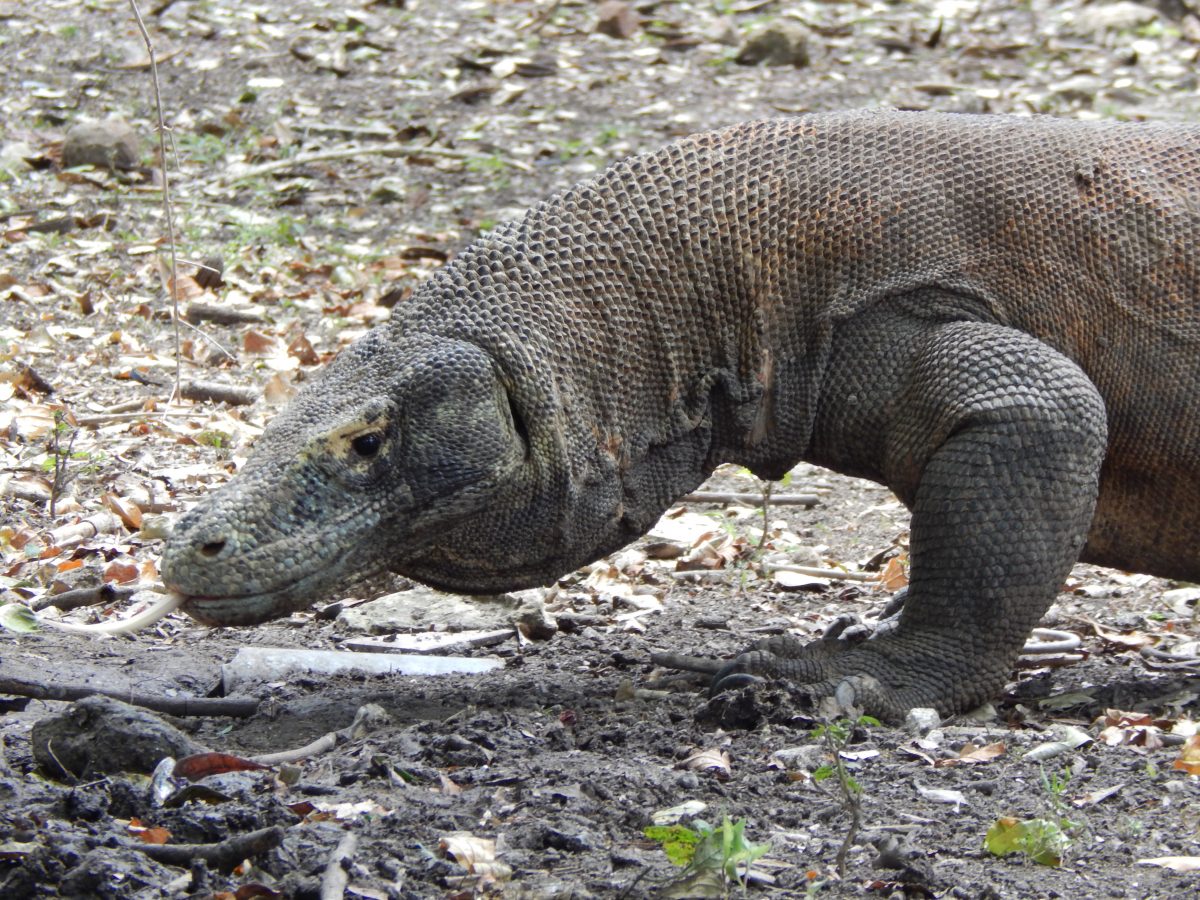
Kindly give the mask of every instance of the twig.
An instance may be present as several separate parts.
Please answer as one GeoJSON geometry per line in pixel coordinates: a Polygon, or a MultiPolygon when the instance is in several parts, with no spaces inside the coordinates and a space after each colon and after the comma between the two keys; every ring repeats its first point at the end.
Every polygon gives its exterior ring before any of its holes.
{"type": "Polygon", "coordinates": [[[248,858],[262,854],[280,845],[285,835],[285,829],[281,826],[273,826],[210,844],[157,844],[130,843],[126,845],[143,853],[156,861],[166,865],[189,868],[194,860],[202,860],[212,867],[228,872],[248,858]]]}
{"type": "MultiPolygon", "coordinates": [[[[458,160],[467,160],[479,155],[446,149],[430,147],[414,147],[410,145],[393,143],[367,147],[361,146],[346,147],[298,154],[292,157],[266,162],[241,171],[223,175],[213,180],[213,185],[228,185],[308,164],[367,155],[381,155],[399,158],[414,156],[435,156],[458,160]]],[[[518,160],[506,157],[505,162],[523,171],[532,171],[532,167],[518,160]]]]}
{"type": "Polygon", "coordinates": [[[174,393],[177,397],[180,393],[182,358],[181,347],[182,343],[179,322],[178,275],[176,239],[167,162],[166,129],[155,51],[137,4],[137,0],[128,0],[147,50],[152,78],[158,122],[158,133],[162,183],[162,199],[170,249],[170,270],[169,287],[174,325],[175,365],[175,380],[174,393]]]}
{"type": "Polygon", "coordinates": [[[231,406],[235,406],[253,404],[260,394],[256,389],[205,381],[192,381],[183,385],[180,396],[184,399],[195,401],[223,402],[231,406]]]}
{"type": "Polygon", "coordinates": [[[192,321],[211,321],[221,324],[244,324],[249,323],[258,324],[266,321],[266,317],[261,310],[253,308],[241,308],[196,302],[189,304],[185,313],[185,319],[192,321]]]}
{"type": "Polygon", "coordinates": [[[517,26],[515,30],[522,31],[528,30],[535,34],[539,32],[553,17],[561,5],[562,0],[552,0],[544,10],[538,12],[525,22],[517,26]]]}
{"type": "Polygon", "coordinates": [[[110,583],[95,586],[68,590],[58,594],[42,596],[30,604],[30,608],[37,612],[52,606],[64,612],[83,607],[119,602],[127,599],[140,590],[150,589],[150,586],[143,584],[116,586],[110,583]]]}
{"type": "Polygon", "coordinates": [[[743,492],[693,492],[683,496],[676,502],[709,503],[739,503],[752,506],[764,506],[768,502],[772,505],[798,505],[810,507],[820,503],[820,497],[816,494],[771,494],[766,501],[762,492],[755,493],[743,492]]]}
{"type": "Polygon", "coordinates": [[[382,719],[386,719],[386,715],[376,706],[368,704],[359,708],[352,723],[345,728],[327,733],[316,740],[296,749],[249,757],[255,762],[268,766],[273,766],[293,762],[323,753],[341,744],[361,738],[382,719]]]}
{"type": "Polygon", "coordinates": [[[204,418],[211,414],[203,410],[181,409],[171,409],[173,410],[152,411],[144,410],[135,412],[113,413],[100,414],[89,416],[81,416],[76,419],[80,426],[97,426],[119,421],[132,421],[151,418],[157,414],[186,417],[187,418],[204,418]]]}
{"type": "Polygon", "coordinates": [[[879,580],[879,573],[851,571],[835,569],[784,564],[764,564],[763,568],[764,574],[770,574],[774,572],[790,572],[814,577],[863,582],[875,582],[879,580]]]}
{"type": "Polygon", "coordinates": [[[813,781],[818,782],[830,775],[836,778],[843,808],[850,814],[851,821],[835,858],[839,879],[845,881],[847,856],[861,827],[862,788],[847,769],[842,754],[852,737],[855,722],[848,719],[831,720],[824,719],[812,735],[819,737],[833,759],[831,763],[821,767],[825,772],[824,776],[814,772],[813,781]]]}
{"type": "Polygon", "coordinates": [[[90,685],[48,684],[10,676],[0,675],[0,694],[9,694],[43,700],[72,701],[95,695],[102,695],[144,708],[177,716],[214,716],[251,717],[257,710],[259,703],[258,699],[224,698],[168,697],[139,693],[98,688],[90,685]]]}
{"type": "Polygon", "coordinates": [[[358,838],[354,832],[346,832],[331,855],[323,873],[320,890],[320,900],[342,900],[349,880],[346,868],[356,851],[358,838]]]}
{"type": "Polygon", "coordinates": [[[193,325],[185,319],[181,324],[211,345],[231,361],[235,361],[236,357],[217,340],[202,330],[193,325]]]}
{"type": "Polygon", "coordinates": [[[117,516],[108,512],[98,512],[78,522],[62,526],[49,532],[47,536],[49,545],[62,549],[73,547],[102,533],[118,532],[122,526],[117,516]]]}
{"type": "Polygon", "coordinates": [[[78,433],[76,425],[68,422],[68,415],[63,409],[56,409],[54,413],[54,428],[52,434],[50,450],[53,458],[53,478],[50,489],[49,506],[49,513],[52,519],[56,516],[56,504],[70,480],[68,476],[68,468],[74,442],[78,433]],[[63,431],[69,429],[70,434],[64,450],[62,446],[63,431]]]}

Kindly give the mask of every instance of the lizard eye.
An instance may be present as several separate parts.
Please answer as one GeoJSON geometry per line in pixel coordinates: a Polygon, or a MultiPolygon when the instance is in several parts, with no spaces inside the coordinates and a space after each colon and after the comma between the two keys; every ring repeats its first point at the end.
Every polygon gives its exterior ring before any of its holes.
{"type": "Polygon", "coordinates": [[[383,435],[377,432],[370,432],[358,436],[351,441],[351,445],[355,453],[361,457],[369,459],[375,456],[381,447],[383,442],[383,435]]]}

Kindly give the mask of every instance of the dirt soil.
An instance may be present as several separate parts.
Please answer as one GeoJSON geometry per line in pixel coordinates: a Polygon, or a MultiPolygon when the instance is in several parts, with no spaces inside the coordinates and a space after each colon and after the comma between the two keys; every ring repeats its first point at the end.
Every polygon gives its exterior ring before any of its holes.
{"type": "MultiPolygon", "coordinates": [[[[29,697],[12,682],[88,687],[168,701],[221,696],[221,669],[242,646],[339,649],[357,635],[338,613],[373,595],[364,584],[334,604],[253,629],[207,629],[178,614],[137,635],[98,639],[44,629],[26,634],[9,614],[0,647],[0,897],[705,897],[743,891],[719,866],[679,868],[646,828],[675,820],[697,833],[728,820],[768,851],[751,866],[747,895],[1183,898],[1200,889],[1200,761],[1181,750],[1198,705],[1196,590],[1138,575],[1078,566],[1046,623],[1082,636],[1079,650],[1027,659],[994,705],[934,729],[851,725],[839,751],[858,811],[828,773],[834,749],[779,687],[750,689],[734,703],[708,704],[703,684],[654,669],[652,650],[727,657],[767,633],[818,636],[843,612],[872,619],[903,581],[906,512],[885,489],[802,465],[779,493],[818,493],[815,505],[771,505],[765,543],[754,504],[685,503],[690,531],[636,547],[564,580],[544,602],[556,629],[464,652],[504,662],[490,674],[410,677],[300,675],[239,685],[230,697],[261,701],[248,717],[117,714],[116,731],[98,732],[85,707],[29,697]],[[248,770],[221,756],[201,757],[206,778],[134,773],[151,731],[173,721],[175,755],[203,748],[243,757],[289,750],[348,727],[372,703],[385,714],[296,763],[248,770]],[[1050,853],[991,854],[984,835],[1012,820],[1051,833],[1050,853]],[[870,574],[868,581],[770,572],[779,561],[870,574]],[[1089,739],[1030,752],[1075,727],[1089,739]]],[[[142,0],[177,158],[170,169],[180,260],[220,260],[222,285],[182,262],[184,378],[252,389],[247,405],[197,401],[182,414],[163,415],[174,371],[152,81],[130,5],[119,0],[0,2],[0,602],[34,607],[66,589],[153,583],[168,520],[231,475],[266,420],[306,377],[481,231],[617,159],[694,131],[756,117],[865,106],[1135,119],[1200,120],[1200,25],[1187,3],[971,2],[596,2],[142,0]],[[63,141],[75,123],[114,115],[129,123],[140,142],[131,168],[63,167],[63,141]],[[765,28],[791,41],[783,65],[738,63],[751,35],[765,28]]],[[[140,600],[108,602],[64,615],[70,622],[109,620],[140,600]]],[[[709,487],[759,493],[755,479],[729,468],[709,487]]]]}

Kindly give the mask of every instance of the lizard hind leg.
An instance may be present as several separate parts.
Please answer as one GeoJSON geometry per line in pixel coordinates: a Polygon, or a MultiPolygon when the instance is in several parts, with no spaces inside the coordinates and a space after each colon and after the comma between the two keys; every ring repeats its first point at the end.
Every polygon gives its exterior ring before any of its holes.
{"type": "Polygon", "coordinates": [[[822,640],[804,646],[789,638],[775,638],[750,648],[715,676],[718,688],[745,673],[787,679],[816,701],[829,696],[894,721],[917,705],[948,714],[967,711],[1002,689],[1023,642],[1051,602],[1082,548],[1093,513],[1106,443],[1105,403],[1087,376],[1061,353],[1023,332],[981,322],[930,322],[895,312],[887,316],[906,336],[886,327],[888,342],[878,341],[878,316],[847,324],[835,345],[855,347],[854,353],[836,349],[830,361],[814,461],[839,469],[838,445],[845,447],[855,431],[868,428],[870,436],[856,441],[843,470],[875,476],[889,485],[912,509],[910,586],[896,627],[862,642],[822,640]],[[872,387],[861,383],[874,372],[886,375],[872,387]],[[887,358],[863,359],[864,350],[887,358]],[[853,397],[855,410],[842,416],[853,397]]]}

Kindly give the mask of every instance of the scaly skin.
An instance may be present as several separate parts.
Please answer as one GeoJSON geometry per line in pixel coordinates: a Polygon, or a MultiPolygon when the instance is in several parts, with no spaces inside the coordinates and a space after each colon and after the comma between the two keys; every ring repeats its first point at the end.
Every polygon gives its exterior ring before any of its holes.
{"type": "Polygon", "coordinates": [[[912,585],[897,629],[856,645],[769,643],[734,660],[730,670],[784,675],[817,697],[849,694],[869,711],[895,718],[915,704],[960,712],[999,690],[1020,647],[1076,559],[1200,581],[1200,305],[1200,128],[873,112],[752,123],[688,138],[655,153],[622,162],[482,239],[441,270],[384,324],[341,355],[269,426],[241,474],[182,518],[163,555],[162,576],[196,619],[217,625],[252,624],[301,608],[356,574],[387,568],[443,589],[479,594],[546,583],[644,534],[670,504],[725,461],[777,478],[802,459],[886,483],[912,508],[912,585]]]}

